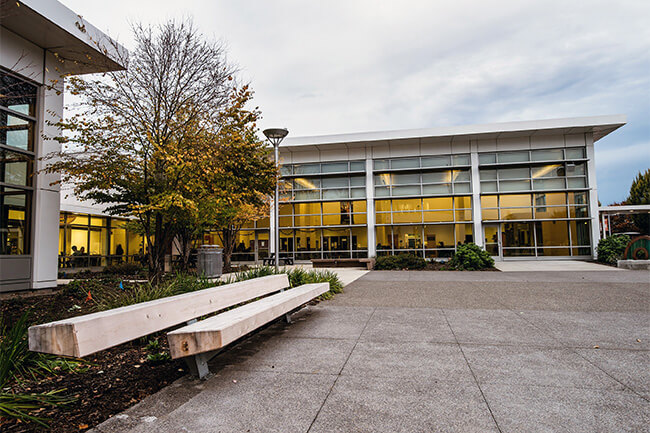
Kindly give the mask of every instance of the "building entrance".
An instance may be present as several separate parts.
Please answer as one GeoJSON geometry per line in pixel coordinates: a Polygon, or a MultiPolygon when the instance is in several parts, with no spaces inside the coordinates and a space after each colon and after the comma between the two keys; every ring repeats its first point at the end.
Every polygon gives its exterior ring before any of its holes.
{"type": "Polygon", "coordinates": [[[485,250],[496,260],[502,260],[502,241],[500,231],[500,224],[483,224],[485,250]]]}

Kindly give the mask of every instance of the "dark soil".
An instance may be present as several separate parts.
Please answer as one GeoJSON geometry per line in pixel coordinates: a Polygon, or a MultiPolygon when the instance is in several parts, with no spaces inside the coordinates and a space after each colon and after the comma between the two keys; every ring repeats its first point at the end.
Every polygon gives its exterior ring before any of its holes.
{"type": "MultiPolygon", "coordinates": [[[[147,341],[157,339],[160,345],[156,352],[167,352],[167,343],[164,332],[143,339],[124,344],[83,358],[90,363],[86,371],[75,373],[62,373],[56,376],[27,380],[11,386],[11,391],[25,393],[38,393],[61,389],[65,389],[63,395],[76,397],[76,401],[68,405],[51,409],[46,407],[34,415],[48,419],[49,428],[45,428],[37,424],[20,422],[0,418],[0,432],[78,432],[94,427],[110,417],[121,412],[164,387],[185,374],[185,367],[182,361],[165,361],[158,363],[147,361],[147,355],[151,353],[146,348],[147,341]]],[[[0,301],[0,312],[4,317],[5,323],[11,324],[26,311],[30,311],[29,324],[43,323],[89,313],[93,311],[92,301],[86,301],[79,293],[69,294],[61,287],[57,294],[0,301]]],[[[92,284],[110,285],[110,283],[98,283],[93,281],[92,284]]]]}

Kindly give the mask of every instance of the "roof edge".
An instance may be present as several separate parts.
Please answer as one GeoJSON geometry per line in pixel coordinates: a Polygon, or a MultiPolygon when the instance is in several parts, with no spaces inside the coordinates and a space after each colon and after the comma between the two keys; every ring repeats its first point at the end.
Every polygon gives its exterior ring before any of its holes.
{"type": "Polygon", "coordinates": [[[599,134],[595,141],[626,124],[627,120],[626,115],[621,114],[606,115],[579,117],[519,121],[484,124],[451,126],[421,129],[393,130],[311,136],[289,137],[282,143],[280,147],[289,147],[307,145],[316,145],[394,140],[421,138],[425,138],[464,136],[478,136],[484,134],[531,131],[538,131],[556,129],[593,127],[599,134]]]}

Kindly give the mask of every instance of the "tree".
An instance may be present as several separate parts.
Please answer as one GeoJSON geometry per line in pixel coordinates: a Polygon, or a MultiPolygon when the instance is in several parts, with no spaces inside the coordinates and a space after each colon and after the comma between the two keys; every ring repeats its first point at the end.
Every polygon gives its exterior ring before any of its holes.
{"type": "MultiPolygon", "coordinates": [[[[192,244],[201,238],[205,230],[217,230],[223,246],[224,269],[229,269],[238,234],[244,224],[268,215],[270,195],[273,193],[278,176],[278,171],[271,156],[269,146],[258,138],[256,123],[260,116],[258,106],[250,110],[245,107],[254,96],[248,85],[233,90],[225,107],[219,114],[217,121],[220,126],[216,134],[209,134],[204,138],[211,146],[200,157],[201,174],[191,181],[189,190],[197,204],[196,212],[187,214],[176,219],[176,227],[177,239],[186,265],[192,244]]],[[[188,155],[188,159],[194,156],[188,155]]]]}
{"type": "Polygon", "coordinates": [[[229,108],[231,95],[237,92],[233,78],[236,68],[227,62],[225,49],[221,44],[205,41],[189,21],[180,22],[170,21],[157,27],[138,25],[133,27],[136,44],[135,50],[118,60],[128,69],[86,78],[73,77],[68,80],[69,91],[83,99],[82,109],[56,124],[63,133],[57,138],[62,144],[62,150],[48,156],[47,172],[61,172],[63,182],[73,184],[75,193],[81,198],[108,205],[108,213],[136,217],[144,234],[150,274],[153,279],[160,278],[164,269],[164,256],[169,252],[179,221],[194,220],[200,210],[199,199],[209,195],[211,188],[206,188],[201,179],[214,179],[220,168],[213,160],[212,147],[220,130],[219,119],[223,110],[229,108]]]}
{"type": "MultiPolygon", "coordinates": [[[[626,201],[629,205],[650,205],[650,169],[647,169],[643,172],[639,172],[631,185],[629,195],[626,201]]],[[[639,214],[634,214],[633,217],[635,224],[643,234],[650,234],[650,215],[647,213],[643,213],[639,214]]]]}
{"type": "Polygon", "coordinates": [[[217,135],[217,145],[214,151],[214,163],[220,167],[219,176],[213,184],[219,189],[213,193],[219,196],[220,200],[205,203],[211,210],[207,214],[212,227],[218,231],[223,246],[224,268],[229,269],[232,255],[240,228],[247,222],[254,221],[268,215],[270,195],[274,192],[279,173],[270,153],[270,148],[258,138],[256,123],[260,116],[258,108],[248,110],[244,107],[252,97],[252,92],[246,86],[233,93],[228,106],[219,116],[220,129],[217,135]]]}

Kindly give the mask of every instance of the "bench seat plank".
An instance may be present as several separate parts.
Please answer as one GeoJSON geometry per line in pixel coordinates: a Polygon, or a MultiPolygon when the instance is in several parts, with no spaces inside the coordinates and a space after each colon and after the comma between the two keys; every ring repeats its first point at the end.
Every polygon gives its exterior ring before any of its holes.
{"type": "Polygon", "coordinates": [[[28,332],[29,338],[29,350],[34,351],[74,357],[82,357],[153,333],[188,321],[200,316],[209,314],[289,287],[289,282],[286,273],[262,277],[187,293],[58,321],[30,327],[28,332]]]}
{"type": "Polygon", "coordinates": [[[329,290],[329,283],[314,283],[297,287],[262,299],[170,332],[167,335],[172,358],[179,358],[216,350],[221,348],[267,323],[323,294],[329,290]]]}

